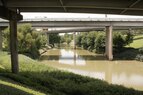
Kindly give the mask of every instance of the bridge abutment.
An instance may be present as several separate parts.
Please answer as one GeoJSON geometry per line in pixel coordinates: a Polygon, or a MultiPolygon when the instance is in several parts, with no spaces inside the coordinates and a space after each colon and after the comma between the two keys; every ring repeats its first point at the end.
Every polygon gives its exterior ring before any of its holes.
{"type": "Polygon", "coordinates": [[[106,36],[105,49],[105,54],[109,60],[113,60],[113,40],[112,33],[113,27],[111,26],[106,26],[106,36]]]}

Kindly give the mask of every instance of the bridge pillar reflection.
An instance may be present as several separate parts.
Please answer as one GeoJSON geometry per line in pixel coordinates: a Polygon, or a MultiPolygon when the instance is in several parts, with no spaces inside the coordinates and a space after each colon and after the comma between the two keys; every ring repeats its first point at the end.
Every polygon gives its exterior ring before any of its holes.
{"type": "Polygon", "coordinates": [[[2,29],[0,27],[0,51],[2,51],[2,29]]]}
{"type": "Polygon", "coordinates": [[[113,45],[112,47],[113,42],[112,33],[113,27],[111,26],[106,26],[106,39],[105,46],[106,44],[105,49],[105,54],[109,60],[113,60],[113,45]]]}
{"type": "Polygon", "coordinates": [[[76,32],[74,32],[73,35],[73,48],[76,49],[76,32]]]}

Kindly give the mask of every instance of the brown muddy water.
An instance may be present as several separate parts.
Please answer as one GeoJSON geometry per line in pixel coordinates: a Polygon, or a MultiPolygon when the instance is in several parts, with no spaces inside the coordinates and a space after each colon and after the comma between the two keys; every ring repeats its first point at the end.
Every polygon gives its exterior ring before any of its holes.
{"type": "Polygon", "coordinates": [[[91,77],[96,78],[107,81],[109,83],[123,85],[126,87],[130,87],[139,90],[143,90],[143,62],[134,61],[130,60],[122,60],[108,61],[102,54],[100,55],[95,54],[86,50],[80,49],[76,49],[76,50],[69,48],[64,48],[62,49],[55,49],[49,50],[41,56],[41,62],[44,63],[48,64],[50,66],[60,69],[69,71],[74,73],[91,77]]]}

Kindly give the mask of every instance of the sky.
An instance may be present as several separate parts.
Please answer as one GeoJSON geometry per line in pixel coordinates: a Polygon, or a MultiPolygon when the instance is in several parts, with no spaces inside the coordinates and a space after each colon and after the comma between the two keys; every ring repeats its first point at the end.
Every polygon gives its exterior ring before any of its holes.
{"type": "MultiPolygon", "coordinates": [[[[105,14],[91,14],[77,13],[22,13],[23,17],[26,18],[105,18],[105,14]]],[[[130,16],[116,15],[107,15],[108,18],[143,18],[143,16],[130,16]]]]}

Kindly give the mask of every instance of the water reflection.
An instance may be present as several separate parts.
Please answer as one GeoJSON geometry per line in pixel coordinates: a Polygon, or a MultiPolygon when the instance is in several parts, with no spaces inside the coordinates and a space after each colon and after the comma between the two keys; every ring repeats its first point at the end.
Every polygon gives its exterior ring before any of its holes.
{"type": "Polygon", "coordinates": [[[86,65],[85,59],[84,59],[80,56],[77,54],[76,50],[70,51],[72,50],[69,50],[61,49],[60,53],[61,51],[61,55],[59,59],[59,63],[63,64],[76,65],[86,65]]]}
{"type": "Polygon", "coordinates": [[[105,57],[102,55],[97,55],[93,53],[89,52],[85,50],[80,49],[76,50],[68,49],[57,49],[53,50],[49,50],[48,52],[41,56],[41,61],[48,64],[49,65],[55,67],[73,72],[79,74],[96,78],[104,80],[110,83],[117,84],[121,84],[127,87],[132,87],[139,90],[143,90],[143,64],[142,62],[132,61],[107,61],[105,57]]]}

